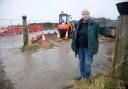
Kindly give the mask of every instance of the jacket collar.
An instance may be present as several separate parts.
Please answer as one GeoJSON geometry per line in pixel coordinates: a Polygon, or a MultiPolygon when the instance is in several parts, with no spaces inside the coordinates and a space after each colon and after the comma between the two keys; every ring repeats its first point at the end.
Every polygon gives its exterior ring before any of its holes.
{"type": "MultiPolygon", "coordinates": [[[[89,20],[88,24],[89,23],[91,24],[95,23],[94,19],[90,17],[89,20]]],[[[82,23],[83,19],[81,18],[79,21],[79,23],[82,23]]]]}
{"type": "Polygon", "coordinates": [[[90,17],[89,20],[90,25],[91,24],[95,23],[94,19],[90,17]]]}

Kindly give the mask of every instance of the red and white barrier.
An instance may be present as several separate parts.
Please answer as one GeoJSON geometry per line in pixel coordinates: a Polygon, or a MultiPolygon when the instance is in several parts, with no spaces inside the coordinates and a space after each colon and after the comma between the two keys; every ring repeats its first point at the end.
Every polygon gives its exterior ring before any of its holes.
{"type": "Polygon", "coordinates": [[[60,38],[60,34],[58,30],[57,32],[57,37],[56,42],[61,42],[63,40],[60,38]]]}
{"type": "Polygon", "coordinates": [[[43,31],[42,34],[42,39],[41,44],[43,45],[47,43],[44,33],[43,31]]]}
{"type": "Polygon", "coordinates": [[[69,40],[68,34],[68,30],[67,29],[64,40],[69,40]]]}

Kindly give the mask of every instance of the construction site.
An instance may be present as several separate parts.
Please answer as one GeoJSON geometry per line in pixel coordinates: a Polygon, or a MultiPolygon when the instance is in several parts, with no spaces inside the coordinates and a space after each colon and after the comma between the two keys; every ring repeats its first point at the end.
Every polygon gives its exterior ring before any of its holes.
{"type": "MultiPolygon", "coordinates": [[[[64,12],[62,8],[61,9],[56,16],[53,14],[54,18],[50,15],[52,15],[49,10],[50,6],[46,11],[49,17],[45,19],[36,20],[30,19],[32,15],[22,15],[19,19],[11,18],[13,19],[5,18],[1,18],[4,17],[4,14],[1,15],[0,20],[0,89],[127,89],[128,85],[127,80],[128,80],[127,73],[127,63],[128,63],[126,59],[128,59],[127,52],[127,32],[128,34],[127,27],[127,12],[126,14],[128,8],[126,7],[123,14],[120,13],[118,20],[117,19],[117,15],[115,20],[108,17],[103,16],[92,18],[97,22],[101,23],[102,26],[107,28],[111,33],[114,29],[115,32],[113,37],[109,37],[102,36],[105,34],[99,34],[98,31],[96,32],[99,45],[99,49],[97,53],[93,57],[93,61],[91,67],[92,74],[89,82],[85,80],[74,80],[80,76],[80,66],[79,57],[74,54],[71,44],[73,40],[73,35],[75,34],[78,24],[75,23],[81,21],[79,15],[75,13],[75,15],[73,13],[70,9],[64,12]],[[52,19],[57,19],[56,21],[50,21],[51,17],[52,19]],[[79,19],[77,19],[74,17],[78,15],[79,19]],[[119,71],[119,76],[118,74],[119,71]]],[[[46,13],[40,14],[35,16],[37,17],[43,15],[45,15],[41,17],[45,18],[46,13]]],[[[118,10],[124,8],[117,5],[118,10]]],[[[59,3],[54,5],[59,5],[61,2],[57,1],[59,3]]],[[[32,5],[36,5],[34,1],[32,5]]],[[[74,8],[70,4],[69,7],[74,8]]],[[[39,4],[40,2],[37,3],[41,6],[43,4],[39,4]]],[[[88,26],[91,24],[87,22],[88,26]]],[[[29,6],[27,4],[23,6],[29,6]]],[[[124,6],[128,6],[128,3],[127,4],[124,6]]],[[[64,3],[68,6],[66,2],[64,3]]],[[[93,25],[92,29],[95,27],[93,25]]],[[[20,6],[20,4],[16,4],[20,6]]],[[[44,10],[45,4],[43,8],[44,10]]],[[[93,24],[94,22],[90,23],[93,24]]],[[[32,11],[33,12],[34,7],[32,11]]],[[[75,6],[77,5],[72,5],[75,6]]],[[[80,12],[80,7],[79,10],[80,12]]],[[[18,9],[17,12],[18,14],[18,9]]],[[[81,24],[84,22],[80,23],[81,24]]]]}
{"type": "MultiPolygon", "coordinates": [[[[74,55],[71,49],[71,36],[74,29],[73,24],[74,23],[69,21],[69,15],[62,12],[59,16],[59,22],[58,24],[54,23],[32,23],[26,24],[28,32],[28,42],[26,47],[24,49],[24,39],[23,30],[24,24],[12,25],[5,27],[1,27],[0,34],[0,44],[1,42],[0,51],[0,63],[1,61],[0,67],[1,65],[0,74],[0,89],[64,89],[65,86],[70,85],[71,81],[75,78],[79,76],[79,72],[78,59],[75,59],[74,55]]],[[[93,76],[96,76],[101,74],[108,70],[110,66],[109,67],[110,60],[107,60],[108,57],[106,53],[109,46],[107,46],[111,43],[111,39],[109,39],[101,37],[100,41],[101,41],[99,53],[95,56],[95,58],[93,66],[93,76]]],[[[114,24],[113,27],[114,29],[114,24]]]]}

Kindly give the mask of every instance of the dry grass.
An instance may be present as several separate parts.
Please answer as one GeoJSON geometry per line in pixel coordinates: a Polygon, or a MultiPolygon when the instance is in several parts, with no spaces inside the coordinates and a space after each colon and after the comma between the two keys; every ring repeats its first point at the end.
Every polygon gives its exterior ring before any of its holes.
{"type": "Polygon", "coordinates": [[[56,45],[53,44],[55,43],[48,42],[47,43],[42,45],[41,43],[36,43],[30,44],[22,48],[21,47],[22,52],[29,51],[30,52],[34,52],[38,50],[39,49],[44,48],[42,49],[47,49],[55,47],[56,45]]]}
{"type": "Polygon", "coordinates": [[[76,81],[73,87],[73,88],[70,89],[126,89],[123,87],[123,83],[122,82],[118,80],[118,81],[113,80],[109,77],[104,75],[102,76],[97,77],[99,78],[94,78],[89,81],[85,80],[76,81]]]}

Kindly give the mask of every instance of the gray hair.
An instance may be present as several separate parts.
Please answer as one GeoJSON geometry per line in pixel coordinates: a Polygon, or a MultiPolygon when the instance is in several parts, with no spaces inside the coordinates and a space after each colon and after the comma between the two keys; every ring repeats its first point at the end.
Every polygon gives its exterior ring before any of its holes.
{"type": "Polygon", "coordinates": [[[83,8],[82,13],[86,13],[90,15],[90,13],[88,9],[84,9],[83,8]]]}

